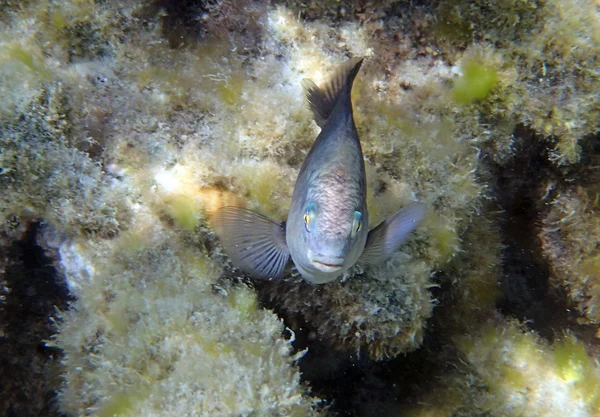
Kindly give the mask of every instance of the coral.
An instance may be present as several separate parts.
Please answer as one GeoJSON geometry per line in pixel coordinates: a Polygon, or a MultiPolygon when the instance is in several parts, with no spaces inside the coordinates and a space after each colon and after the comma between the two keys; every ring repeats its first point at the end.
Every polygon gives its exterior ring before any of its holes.
{"type": "Polygon", "coordinates": [[[600,312],[597,307],[600,302],[600,251],[598,244],[600,237],[600,222],[598,216],[600,210],[599,197],[597,185],[588,188],[576,187],[560,193],[550,200],[549,208],[542,217],[542,228],[539,236],[544,254],[549,261],[552,269],[551,282],[554,286],[565,289],[572,304],[590,323],[600,324],[600,312]]]}
{"type": "Polygon", "coordinates": [[[175,234],[148,224],[140,225],[136,232],[128,232],[108,243],[90,243],[83,245],[66,239],[60,247],[61,264],[67,279],[77,298],[73,308],[62,314],[56,344],[64,351],[65,385],[60,394],[61,409],[75,415],[92,412],[97,416],[128,415],[212,415],[216,416],[261,415],[285,415],[300,416],[317,415],[315,399],[305,396],[299,373],[293,365],[303,354],[292,354],[293,334],[283,337],[284,327],[274,314],[259,307],[254,293],[242,284],[218,283],[219,267],[197,250],[185,248],[175,234]]]}

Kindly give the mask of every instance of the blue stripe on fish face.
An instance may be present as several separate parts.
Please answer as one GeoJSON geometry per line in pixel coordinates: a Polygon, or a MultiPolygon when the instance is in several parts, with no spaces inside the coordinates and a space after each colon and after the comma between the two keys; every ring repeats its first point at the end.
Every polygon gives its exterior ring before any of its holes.
{"type": "Polygon", "coordinates": [[[354,212],[354,218],[351,235],[353,237],[361,230],[363,225],[362,218],[362,212],[358,210],[354,212]]]}

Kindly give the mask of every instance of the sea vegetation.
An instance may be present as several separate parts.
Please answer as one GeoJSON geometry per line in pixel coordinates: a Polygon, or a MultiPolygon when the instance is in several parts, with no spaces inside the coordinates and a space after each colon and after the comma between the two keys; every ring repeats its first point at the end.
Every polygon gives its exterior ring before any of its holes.
{"type": "Polygon", "coordinates": [[[600,312],[598,308],[600,304],[600,249],[598,243],[600,239],[600,222],[598,217],[600,212],[599,198],[600,194],[596,184],[590,187],[577,186],[559,193],[549,201],[549,206],[542,220],[542,229],[540,233],[540,239],[544,254],[549,260],[551,267],[551,281],[552,285],[567,292],[571,305],[583,315],[582,319],[596,325],[600,324],[600,312]]]}
{"type": "Polygon", "coordinates": [[[455,342],[462,360],[455,364],[453,371],[447,372],[440,379],[440,383],[421,399],[420,404],[401,414],[413,417],[462,415],[467,416],[558,416],[562,415],[593,416],[598,415],[600,392],[600,374],[583,345],[573,335],[565,334],[551,344],[541,339],[534,333],[523,328],[517,323],[496,317],[491,320],[479,330],[456,338],[455,342]]]}
{"type": "MultiPolygon", "coordinates": [[[[599,89],[596,64],[600,46],[599,12],[597,2],[568,0],[482,1],[467,2],[456,0],[447,2],[440,2],[436,10],[428,16],[426,26],[430,29],[436,45],[442,52],[459,59],[474,47],[491,47],[514,72],[512,76],[504,80],[503,99],[491,105],[482,103],[485,107],[483,115],[488,119],[496,121],[500,119],[511,120],[515,125],[522,123],[528,125],[547,141],[552,151],[547,155],[551,161],[559,165],[579,162],[581,147],[578,141],[587,135],[596,133],[599,123],[598,98],[595,92],[599,89]]],[[[498,71],[498,67],[494,65],[491,70],[498,71]]]]}
{"type": "MultiPolygon", "coordinates": [[[[397,415],[598,415],[598,365],[592,337],[579,324],[598,325],[598,188],[582,179],[597,168],[600,87],[597,66],[600,43],[599,5],[591,0],[520,0],[356,3],[352,2],[286,2],[277,6],[242,0],[210,2],[129,0],[117,3],[86,0],[43,2],[3,2],[0,6],[0,219],[3,249],[22,238],[15,231],[42,224],[36,235],[73,300],[56,312],[44,312],[43,319],[55,324],[55,336],[40,335],[61,361],[58,409],[68,415],[223,415],[325,415],[330,411],[317,399],[332,391],[310,392],[314,381],[300,379],[303,362],[311,353],[310,337],[335,357],[379,363],[398,362],[415,350],[440,364],[397,415]],[[282,282],[252,282],[228,262],[211,227],[211,215],[220,205],[241,205],[278,219],[285,219],[298,169],[319,131],[303,99],[302,78],[321,83],[336,66],[353,56],[367,57],[353,94],[356,121],[367,165],[368,205],[373,225],[417,199],[427,206],[427,218],[402,249],[382,266],[354,268],[344,280],[312,287],[290,271],[282,282]],[[532,233],[528,242],[547,264],[547,297],[575,308],[554,324],[502,306],[514,277],[507,256],[509,219],[505,195],[497,191],[522,152],[538,152],[529,161],[543,162],[545,180],[521,184],[530,190],[532,233]],[[524,136],[536,146],[522,147],[524,136]]],[[[2,277],[4,305],[24,304],[10,299],[15,280],[2,277]]],[[[521,271],[523,286],[542,285],[521,271]]],[[[361,409],[377,415],[367,396],[361,409]]]]}
{"type": "Polygon", "coordinates": [[[93,247],[81,248],[78,243],[65,241],[59,249],[66,275],[72,279],[71,288],[77,299],[70,310],[61,315],[62,326],[54,342],[66,353],[62,364],[68,371],[64,376],[66,384],[59,397],[62,409],[76,415],[91,413],[98,416],[181,415],[196,413],[214,415],[317,416],[317,400],[303,395],[306,389],[300,381],[299,370],[293,365],[304,353],[292,353],[293,332],[285,332],[282,322],[271,312],[258,306],[255,293],[244,284],[235,284],[217,279],[220,269],[197,248],[189,248],[174,234],[150,223],[134,231],[124,233],[110,244],[90,243],[93,247]],[[92,265],[79,258],[87,249],[97,254],[92,265]]]}

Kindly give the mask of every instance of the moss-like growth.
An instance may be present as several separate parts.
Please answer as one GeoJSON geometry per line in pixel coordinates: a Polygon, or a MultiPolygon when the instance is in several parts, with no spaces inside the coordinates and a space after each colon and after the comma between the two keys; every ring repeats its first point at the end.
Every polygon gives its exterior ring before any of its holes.
{"type": "Polygon", "coordinates": [[[177,226],[183,229],[189,230],[193,230],[198,223],[200,214],[196,203],[191,199],[184,196],[175,196],[167,202],[169,215],[173,218],[177,226]]]}
{"type": "MultiPolygon", "coordinates": [[[[559,343],[556,347],[549,347],[530,332],[521,332],[514,323],[502,328],[484,328],[478,340],[472,337],[464,337],[458,344],[469,361],[489,385],[492,404],[497,413],[501,414],[503,409],[511,415],[518,415],[525,409],[531,415],[564,415],[578,412],[584,415],[597,415],[596,403],[596,394],[590,395],[590,386],[565,379],[565,367],[562,359],[554,362],[553,357],[562,358],[565,354],[569,356],[574,352],[579,352],[577,366],[585,366],[590,379],[585,382],[592,382],[592,391],[596,393],[598,385],[598,369],[592,364],[582,348],[578,348],[574,339],[559,343]],[[566,390],[565,399],[555,397],[556,390],[566,390]]],[[[574,365],[570,359],[569,364],[574,365]]]]}
{"type": "MultiPolygon", "coordinates": [[[[589,389],[591,395],[598,395],[599,383],[600,381],[594,371],[594,366],[586,351],[584,346],[578,343],[577,339],[572,336],[566,336],[557,344],[554,353],[554,358],[555,364],[562,378],[568,383],[579,383],[587,389],[589,389]]],[[[586,395],[586,400],[590,400],[589,395],[586,395]]]]}
{"type": "Polygon", "coordinates": [[[579,187],[560,193],[551,201],[549,209],[543,217],[543,227],[540,233],[540,237],[544,254],[550,262],[552,269],[551,283],[555,286],[563,288],[567,291],[570,301],[586,320],[596,324],[600,324],[600,311],[597,306],[600,301],[600,249],[597,244],[600,238],[600,219],[598,215],[600,209],[597,187],[589,189],[579,187]]]}
{"type": "Polygon", "coordinates": [[[433,26],[444,30],[433,30],[437,46],[450,56],[460,58],[464,49],[474,40],[481,46],[490,46],[500,54],[514,62],[517,74],[508,90],[506,99],[493,106],[482,103],[481,116],[496,118],[500,116],[528,124],[546,138],[553,148],[550,159],[558,165],[573,163],[579,161],[580,151],[579,140],[586,135],[595,133],[600,122],[598,97],[596,93],[599,87],[598,78],[593,75],[600,48],[600,14],[596,2],[589,0],[581,2],[572,0],[516,1],[499,0],[490,2],[457,0],[442,3],[431,17],[433,26]],[[445,36],[450,28],[455,28],[457,36],[448,40],[445,36]]]}
{"type": "Polygon", "coordinates": [[[407,416],[448,416],[459,415],[472,417],[482,415],[515,417],[525,415],[532,417],[574,415],[598,417],[598,391],[600,374],[597,365],[593,363],[583,347],[574,337],[568,335],[564,340],[551,345],[539,339],[535,334],[521,329],[517,323],[493,321],[477,331],[470,330],[470,334],[456,338],[457,345],[464,356],[454,371],[446,374],[439,385],[419,401],[423,404],[412,408],[407,416]],[[579,365],[580,374],[587,376],[576,381],[565,378],[565,371],[579,365]]]}
{"type": "Polygon", "coordinates": [[[63,314],[56,345],[65,351],[65,365],[70,370],[65,376],[65,384],[61,393],[61,407],[66,412],[79,414],[94,408],[99,416],[176,415],[192,413],[229,416],[258,414],[268,416],[273,415],[316,416],[315,400],[304,396],[299,374],[293,363],[302,355],[292,355],[291,342],[282,337],[284,327],[274,314],[258,307],[255,294],[245,286],[215,283],[220,268],[199,252],[183,248],[173,233],[154,227],[150,230],[130,232],[106,244],[82,246],[66,242],[61,250],[64,271],[78,297],[75,308],[63,314]],[[129,235],[141,233],[138,245],[133,249],[129,235]],[[87,270],[90,262],[94,265],[93,274],[83,279],[81,273],[87,270]],[[93,361],[89,361],[89,352],[95,352],[93,361]]]}
{"type": "Polygon", "coordinates": [[[442,272],[451,282],[447,291],[442,295],[441,306],[438,318],[441,328],[440,333],[448,335],[465,332],[477,327],[489,317],[496,314],[496,304],[502,295],[500,284],[502,273],[503,244],[497,216],[493,214],[494,208],[489,202],[468,227],[463,236],[463,252],[452,261],[442,272]]]}
{"type": "Polygon", "coordinates": [[[0,167],[2,171],[0,181],[3,197],[0,201],[0,222],[4,222],[11,215],[43,218],[62,231],[71,234],[97,235],[107,237],[113,236],[128,225],[129,215],[126,187],[113,179],[107,177],[88,155],[68,145],[71,138],[70,103],[65,90],[58,82],[46,89],[28,105],[19,118],[2,124],[3,135],[0,139],[0,167]]]}
{"type": "Polygon", "coordinates": [[[50,70],[44,66],[43,61],[40,57],[34,55],[34,52],[28,51],[17,45],[13,45],[15,46],[9,47],[5,53],[3,65],[7,65],[11,60],[23,64],[27,69],[36,73],[42,78],[50,78],[50,70]]]}
{"type": "Polygon", "coordinates": [[[426,264],[405,254],[400,254],[385,265],[372,270],[363,275],[350,278],[347,282],[336,282],[328,284],[324,289],[304,282],[269,284],[263,290],[278,309],[287,316],[300,317],[317,333],[320,340],[339,350],[352,354],[365,354],[376,360],[392,358],[401,353],[411,351],[419,347],[422,342],[427,319],[431,316],[433,305],[428,289],[430,285],[429,278],[430,272],[426,264]]]}
{"type": "MultiPolygon", "coordinates": [[[[429,208],[428,218],[400,252],[385,264],[319,288],[290,280],[260,288],[291,327],[305,327],[326,346],[383,359],[407,352],[440,335],[447,346],[457,333],[472,332],[460,362],[465,364],[458,375],[448,371],[446,403],[435,408],[459,415],[466,408],[494,415],[509,415],[514,410],[490,397],[505,398],[505,385],[535,390],[531,377],[514,363],[540,364],[534,345],[550,363],[559,362],[568,387],[591,380],[581,370],[581,349],[569,346],[555,358],[543,342],[517,343],[516,328],[499,318],[493,323],[502,333],[480,331],[481,322],[495,314],[501,258],[501,237],[494,217],[482,201],[494,183],[480,162],[489,158],[501,165],[515,156],[515,125],[547,139],[551,159],[560,165],[578,160],[581,135],[596,130],[599,119],[597,89],[598,13],[594,1],[456,1],[411,4],[388,1],[343,11],[350,3],[294,5],[295,10],[236,0],[212,4],[127,1],[117,3],[81,1],[29,2],[19,11],[10,5],[10,21],[1,21],[0,68],[2,140],[0,217],[7,227],[10,214],[40,217],[67,236],[59,256],[77,300],[76,309],[64,314],[59,343],[68,354],[61,407],[76,413],[106,414],[188,414],[200,409],[213,414],[312,414],[312,399],[303,395],[288,341],[279,337],[284,328],[272,313],[263,310],[250,289],[236,283],[224,261],[217,243],[205,222],[219,205],[240,204],[283,221],[297,172],[318,132],[302,97],[301,78],[320,80],[349,56],[367,56],[354,92],[355,114],[368,169],[369,207],[373,225],[417,197],[429,208]],[[441,285],[440,307],[431,338],[422,336],[433,307],[430,285],[441,285]],[[512,349],[529,352],[524,359],[507,355],[512,349]],[[495,384],[490,369],[499,369],[502,379],[495,384]],[[472,93],[470,78],[484,82],[472,93]],[[464,77],[457,77],[459,63],[464,62],[464,77]],[[491,353],[489,358],[478,357],[473,351],[491,353]],[[214,380],[231,382],[215,388],[214,380]],[[172,398],[185,395],[175,407],[172,398]],[[233,394],[245,393],[241,402],[233,394]]],[[[595,257],[584,251],[574,282],[594,274],[595,257]]],[[[581,246],[553,234],[543,249],[559,255],[561,242],[581,246]]],[[[591,188],[582,214],[587,225],[594,218],[591,188]]],[[[552,261],[553,281],[565,282],[558,258],[552,261]]],[[[571,217],[545,212],[546,218],[559,217],[570,227],[571,217]]],[[[545,404],[528,402],[534,416],[545,404]]],[[[596,291],[586,287],[577,293],[589,298],[596,291]]],[[[573,302],[589,315],[592,307],[573,302]]]]}
{"type": "Polygon", "coordinates": [[[550,2],[543,0],[494,0],[490,1],[478,0],[468,2],[460,0],[452,0],[439,3],[439,7],[434,16],[433,27],[433,33],[440,41],[450,46],[466,46],[475,40],[480,41],[490,38],[498,39],[507,42],[513,41],[536,29],[544,17],[546,4],[550,2]]]}

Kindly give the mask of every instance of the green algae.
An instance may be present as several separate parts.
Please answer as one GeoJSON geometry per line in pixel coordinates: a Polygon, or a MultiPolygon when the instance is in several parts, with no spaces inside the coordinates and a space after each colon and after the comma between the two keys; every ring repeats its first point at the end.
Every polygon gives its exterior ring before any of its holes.
{"type": "Polygon", "coordinates": [[[454,83],[451,93],[454,100],[462,104],[467,104],[475,100],[485,99],[498,83],[498,75],[495,70],[483,64],[473,61],[467,61],[461,66],[462,74],[454,83]]]}

